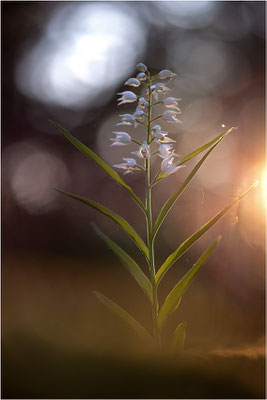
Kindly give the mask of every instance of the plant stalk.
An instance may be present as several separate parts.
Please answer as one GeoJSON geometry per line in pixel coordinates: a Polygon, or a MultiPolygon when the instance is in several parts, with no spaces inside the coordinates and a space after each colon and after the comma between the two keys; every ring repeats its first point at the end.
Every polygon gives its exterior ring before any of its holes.
{"type": "MultiPolygon", "coordinates": [[[[153,300],[152,305],[152,315],[154,331],[154,336],[156,344],[160,345],[160,334],[157,321],[158,313],[157,285],[155,279],[156,272],[155,271],[155,256],[154,251],[153,228],[152,204],[151,181],[151,167],[150,158],[146,158],[146,180],[145,178],[146,185],[146,205],[147,215],[146,219],[147,227],[147,243],[149,251],[149,258],[150,278],[152,289],[153,300]]],[[[152,105],[151,102],[151,91],[150,87],[151,85],[151,80],[149,76],[148,83],[148,108],[147,139],[147,143],[150,143],[150,137],[151,115],[151,109],[152,105]]]]}

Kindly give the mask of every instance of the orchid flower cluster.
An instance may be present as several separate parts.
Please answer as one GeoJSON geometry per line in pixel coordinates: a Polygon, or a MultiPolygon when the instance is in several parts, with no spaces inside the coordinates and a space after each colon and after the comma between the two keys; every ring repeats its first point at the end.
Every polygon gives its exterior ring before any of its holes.
{"type": "Polygon", "coordinates": [[[171,80],[177,75],[166,68],[153,77],[151,77],[147,67],[143,63],[139,63],[136,68],[140,71],[136,77],[129,78],[124,85],[136,88],[142,86],[144,87],[144,96],[139,96],[131,91],[125,91],[117,94],[121,96],[118,105],[137,102],[137,106],[133,114],[120,114],[121,121],[115,125],[120,126],[134,126],[135,128],[140,124],[146,127],[147,132],[145,140],[141,144],[128,133],[124,131],[113,131],[115,138],[111,138],[112,143],[111,146],[125,146],[131,143],[138,145],[138,150],[130,153],[141,160],[137,162],[135,158],[123,158],[123,163],[114,165],[115,168],[119,168],[125,170],[124,175],[141,170],[145,171],[146,167],[146,160],[156,156],[162,158],[161,167],[161,172],[167,175],[171,174],[183,167],[176,165],[178,161],[174,161],[177,155],[172,147],[176,141],[168,136],[168,132],[163,130],[159,124],[153,124],[153,122],[161,118],[169,123],[183,123],[177,117],[181,112],[179,105],[180,98],[173,97],[169,97],[160,100],[161,96],[167,94],[171,89],[164,83],[154,83],[156,79],[162,80],[167,79],[171,80]],[[166,109],[164,113],[156,118],[152,119],[152,107],[159,105],[163,105],[166,109]]]}
{"type": "MultiPolygon", "coordinates": [[[[136,66],[139,71],[136,77],[129,78],[124,84],[134,88],[143,87],[144,91],[141,97],[132,91],[124,91],[120,93],[119,105],[137,102],[137,106],[133,114],[120,114],[121,120],[117,126],[135,126],[142,125],[145,130],[144,140],[141,144],[126,131],[114,131],[115,137],[111,138],[111,146],[126,146],[133,143],[139,147],[131,153],[134,157],[123,158],[124,163],[113,165],[126,174],[144,170],[145,178],[144,202],[116,171],[83,143],[72,135],[64,128],[55,122],[51,121],[78,150],[95,163],[112,179],[120,186],[125,189],[144,215],[146,223],[147,236],[145,241],[127,221],[122,217],[104,206],[86,198],[58,190],[62,194],[79,201],[93,208],[118,224],[133,241],[144,257],[147,273],[121,247],[94,225],[95,231],[115,254],[133,277],[146,295],[151,306],[151,312],[153,328],[151,332],[120,306],[110,299],[99,292],[94,292],[99,300],[145,340],[155,344],[157,348],[162,346],[162,329],[168,317],[177,310],[187,289],[196,275],[220,242],[221,236],[217,237],[200,256],[195,263],[188,271],[174,286],[163,302],[159,305],[158,296],[158,286],[171,266],[238,202],[252,189],[256,186],[257,182],[246,191],[235,199],[182,242],[167,258],[158,269],[155,257],[155,241],[158,232],[169,212],[187,187],[209,155],[226,136],[236,128],[231,128],[221,133],[213,139],[178,160],[174,148],[175,140],[169,137],[168,132],[163,130],[159,124],[154,122],[161,119],[170,123],[181,123],[178,117],[181,113],[179,106],[180,99],[175,97],[163,97],[171,91],[162,80],[175,78],[176,74],[167,69],[161,70],[158,74],[151,76],[149,70],[142,62],[136,66]],[[170,198],[166,200],[157,216],[153,216],[152,187],[171,174],[175,172],[187,162],[205,151],[204,154],[170,198]],[[151,175],[151,157],[159,157],[161,164],[160,170],[152,180],[151,175]],[[152,111],[158,104],[164,107],[164,113],[153,118],[152,111]]],[[[186,322],[182,321],[178,325],[174,332],[168,347],[172,351],[181,351],[184,345],[186,322]]]]}

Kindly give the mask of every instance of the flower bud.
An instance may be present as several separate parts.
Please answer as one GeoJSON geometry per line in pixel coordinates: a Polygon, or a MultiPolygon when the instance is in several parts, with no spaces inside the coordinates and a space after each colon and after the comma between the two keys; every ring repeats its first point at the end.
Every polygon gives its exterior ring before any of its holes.
{"type": "Polygon", "coordinates": [[[125,82],[125,86],[126,85],[134,87],[139,87],[140,85],[140,81],[138,79],[134,78],[130,78],[125,82]]]}
{"type": "Polygon", "coordinates": [[[169,70],[165,69],[161,71],[160,71],[158,75],[160,79],[171,78],[175,77],[176,76],[178,75],[174,73],[169,70]]]}
{"type": "Polygon", "coordinates": [[[146,74],[143,72],[141,72],[137,74],[136,78],[140,81],[145,81],[147,78],[146,74]]]}
{"type": "Polygon", "coordinates": [[[136,66],[137,69],[142,72],[146,72],[148,68],[147,67],[147,66],[142,63],[138,63],[136,66]]]}

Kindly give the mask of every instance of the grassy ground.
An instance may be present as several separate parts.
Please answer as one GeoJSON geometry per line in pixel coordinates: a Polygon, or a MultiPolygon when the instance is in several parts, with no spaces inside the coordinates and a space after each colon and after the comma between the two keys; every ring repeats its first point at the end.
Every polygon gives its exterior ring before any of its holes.
{"type": "Polygon", "coordinates": [[[100,264],[93,266],[82,260],[58,257],[50,258],[13,255],[4,260],[3,280],[2,349],[2,398],[184,398],[264,398],[264,313],[260,302],[256,298],[250,308],[251,296],[239,302],[222,288],[201,279],[196,280],[177,311],[172,315],[164,328],[163,342],[167,343],[174,329],[180,321],[187,320],[186,346],[182,357],[161,355],[157,356],[137,341],[136,336],[101,305],[91,291],[99,290],[116,301],[151,330],[149,305],[144,296],[122,267],[102,261],[106,268],[100,268],[100,264]]]}
{"type": "Polygon", "coordinates": [[[264,360],[262,356],[254,358],[246,356],[238,356],[226,357],[217,355],[209,356],[191,355],[186,353],[178,359],[162,357],[128,357],[121,355],[95,354],[88,352],[73,352],[53,347],[46,342],[20,333],[12,336],[6,341],[4,354],[2,398],[168,398],[264,398],[264,360]]]}

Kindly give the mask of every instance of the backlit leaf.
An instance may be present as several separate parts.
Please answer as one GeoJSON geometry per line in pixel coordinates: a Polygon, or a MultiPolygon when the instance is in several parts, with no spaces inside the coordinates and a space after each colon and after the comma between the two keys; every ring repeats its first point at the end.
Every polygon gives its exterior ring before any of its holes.
{"type": "Polygon", "coordinates": [[[130,186],[126,184],[116,171],[102,160],[99,156],[90,149],[80,141],[74,137],[65,129],[61,126],[55,122],[50,120],[50,122],[60,130],[64,135],[76,148],[93,161],[99,166],[116,182],[121,186],[127,190],[127,191],[142,210],[146,215],[146,210],[144,205],[140,198],[135,194],[130,186]]]}
{"type": "Polygon", "coordinates": [[[149,255],[148,248],[140,237],[130,224],[123,218],[122,217],[101,205],[88,199],[78,196],[62,191],[58,189],[54,189],[61,193],[69,197],[77,200],[86,204],[95,209],[99,211],[103,214],[110,218],[124,229],[130,236],[137,246],[145,256],[148,260],[149,255]]]}
{"type": "Polygon", "coordinates": [[[174,251],[166,260],[163,264],[158,271],[156,275],[156,284],[158,285],[166,273],[173,264],[203,235],[222,217],[238,202],[254,188],[259,182],[255,182],[248,190],[234,200],[233,202],[218,213],[205,224],[197,231],[193,234],[180,245],[177,250],[174,251]]]}
{"type": "Polygon", "coordinates": [[[201,166],[204,162],[208,156],[213,150],[220,142],[222,139],[221,137],[205,154],[197,164],[192,170],[183,183],[175,193],[166,201],[161,210],[156,220],[153,232],[153,236],[154,238],[156,234],[168,213],[171,209],[172,207],[188,185],[196,174],[201,166]]]}
{"type": "Polygon", "coordinates": [[[160,328],[167,318],[176,308],[177,303],[186,290],[189,286],[191,282],[201,267],[206,261],[211,254],[215,249],[221,239],[220,235],[205,252],[201,256],[198,260],[193,266],[174,287],[167,297],[162,306],[159,312],[158,319],[158,324],[160,328]]]}
{"type": "Polygon", "coordinates": [[[174,332],[170,346],[170,350],[173,352],[181,353],[184,347],[185,339],[185,334],[186,322],[181,322],[178,326],[174,332]]]}
{"type": "Polygon", "coordinates": [[[146,275],[142,271],[136,262],[122,249],[113,241],[107,236],[103,233],[93,224],[94,229],[99,236],[103,239],[108,246],[118,257],[126,268],[130,273],[136,280],[144,292],[148,297],[152,304],[152,287],[150,282],[146,275]]]}
{"type": "Polygon", "coordinates": [[[127,312],[124,310],[114,302],[102,294],[96,291],[94,291],[94,293],[101,302],[103,304],[110,310],[114,313],[136,332],[140,336],[145,339],[151,340],[152,338],[145,328],[134,318],[127,312]]]}

